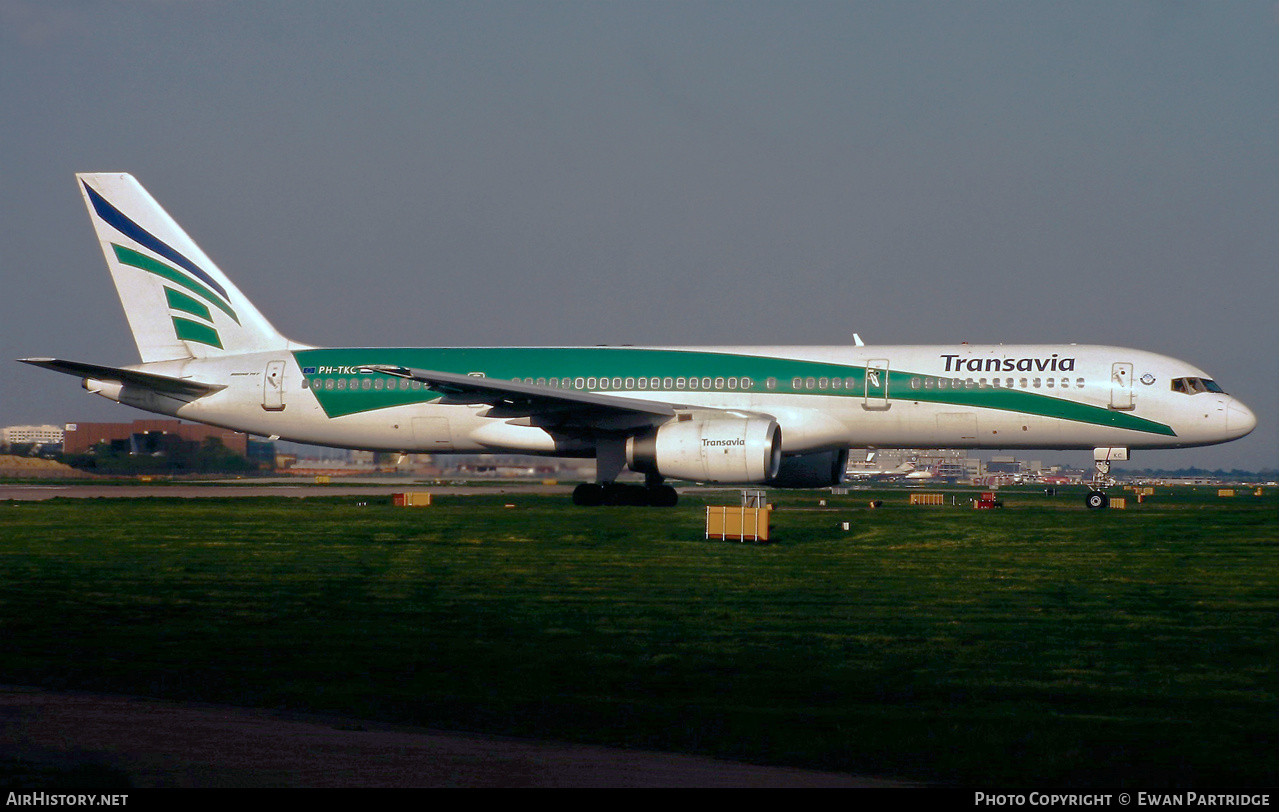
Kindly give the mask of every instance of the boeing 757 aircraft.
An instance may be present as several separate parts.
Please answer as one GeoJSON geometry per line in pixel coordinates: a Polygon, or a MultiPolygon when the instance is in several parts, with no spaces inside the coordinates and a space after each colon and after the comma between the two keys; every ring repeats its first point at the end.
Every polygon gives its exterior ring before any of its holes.
{"type": "Polygon", "coordinates": [[[46,358],[21,360],[82,378],[85,390],[139,409],[263,436],[326,446],[397,452],[514,453],[596,458],[598,481],[577,487],[574,503],[675,505],[677,495],[664,479],[790,487],[826,487],[843,481],[849,448],[1092,449],[1097,467],[1087,505],[1105,508],[1110,461],[1128,459],[1131,449],[1181,448],[1228,442],[1252,431],[1254,414],[1198,368],[1164,355],[1116,347],[1073,345],[607,347],[317,348],[283,337],[130,174],[78,174],[77,179],[141,356],[141,363],[120,367],[46,358]],[[646,486],[624,486],[614,481],[625,468],[644,474],[646,486]]]}

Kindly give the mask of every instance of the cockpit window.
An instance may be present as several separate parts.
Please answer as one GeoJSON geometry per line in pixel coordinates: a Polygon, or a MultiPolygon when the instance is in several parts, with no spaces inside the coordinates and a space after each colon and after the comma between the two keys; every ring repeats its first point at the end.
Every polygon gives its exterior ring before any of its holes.
{"type": "Polygon", "coordinates": [[[1221,394],[1226,394],[1222,388],[1212,380],[1191,377],[1172,379],[1171,386],[1173,391],[1192,395],[1204,392],[1209,392],[1221,394]]]}

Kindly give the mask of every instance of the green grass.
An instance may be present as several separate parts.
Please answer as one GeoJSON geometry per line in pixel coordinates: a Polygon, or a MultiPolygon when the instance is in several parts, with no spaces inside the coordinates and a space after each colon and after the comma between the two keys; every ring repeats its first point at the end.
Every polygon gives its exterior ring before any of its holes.
{"type": "Polygon", "coordinates": [[[1204,488],[1154,500],[1126,511],[1086,512],[1079,493],[1056,497],[1004,491],[1004,511],[907,507],[905,491],[777,495],[773,545],[705,541],[702,500],[686,498],[678,509],[573,509],[565,498],[511,495],[441,498],[430,508],[396,509],[366,497],[53,500],[41,503],[0,503],[0,681],[340,713],[397,722],[713,754],[738,759],[971,785],[1253,785],[1279,782],[1273,755],[1279,742],[1279,503],[1275,496],[1220,499],[1204,488]],[[864,509],[871,497],[886,500],[882,510],[864,509]]]}

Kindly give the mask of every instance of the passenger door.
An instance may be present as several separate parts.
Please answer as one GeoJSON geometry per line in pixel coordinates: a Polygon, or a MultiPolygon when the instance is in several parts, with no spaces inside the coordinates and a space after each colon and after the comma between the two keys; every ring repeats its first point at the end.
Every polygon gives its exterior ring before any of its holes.
{"type": "Polygon", "coordinates": [[[285,410],[283,379],[284,381],[285,361],[272,361],[267,364],[264,377],[262,406],[265,411],[281,411],[285,410]]]}
{"type": "Polygon", "coordinates": [[[887,410],[889,406],[888,398],[889,394],[889,361],[885,359],[875,359],[869,361],[865,373],[865,389],[864,408],[868,410],[887,410]]]}
{"type": "Polygon", "coordinates": [[[1131,410],[1135,408],[1133,389],[1133,364],[1126,362],[1117,362],[1112,364],[1111,385],[1111,395],[1110,408],[1114,410],[1131,410]]]}

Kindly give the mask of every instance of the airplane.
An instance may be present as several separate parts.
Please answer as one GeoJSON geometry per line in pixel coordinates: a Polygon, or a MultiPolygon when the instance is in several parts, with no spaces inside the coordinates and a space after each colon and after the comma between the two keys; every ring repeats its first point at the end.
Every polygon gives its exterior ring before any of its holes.
{"type": "Polygon", "coordinates": [[[917,472],[917,464],[907,461],[891,468],[879,467],[859,467],[855,466],[849,469],[846,474],[846,479],[853,480],[891,480],[900,479],[917,472]]]}
{"type": "Polygon", "coordinates": [[[918,480],[932,477],[932,472],[925,469],[919,469],[916,460],[912,459],[904,461],[895,466],[889,467],[875,463],[878,449],[868,449],[864,462],[851,463],[846,472],[846,479],[856,481],[874,480],[879,481],[893,481],[911,478],[918,480]]]}
{"type": "Polygon", "coordinates": [[[935,471],[928,469],[918,469],[907,472],[903,479],[909,483],[916,483],[922,481],[935,479],[935,471]]]}
{"type": "Polygon", "coordinates": [[[1007,345],[867,346],[858,338],[855,346],[603,346],[555,347],[321,348],[284,338],[132,175],[82,172],[76,178],[139,350],[141,363],[117,367],[45,357],[19,361],[79,377],[85,390],[131,407],[269,438],[336,447],[404,453],[518,453],[596,459],[597,477],[574,490],[573,503],[673,506],[679,497],[667,480],[805,488],[828,487],[844,481],[849,448],[1092,449],[1096,468],[1086,505],[1106,508],[1110,462],[1129,459],[1131,450],[1195,447],[1232,441],[1254,430],[1256,416],[1202,371],[1182,361],[1152,352],[1095,345],[1007,345]],[[644,486],[616,482],[625,469],[644,475],[644,486]]]}
{"type": "Polygon", "coordinates": [[[916,463],[908,461],[892,468],[876,468],[872,469],[854,467],[848,470],[846,479],[856,481],[903,482],[911,484],[915,484],[935,478],[935,473],[931,470],[918,468],[916,463]]]}

